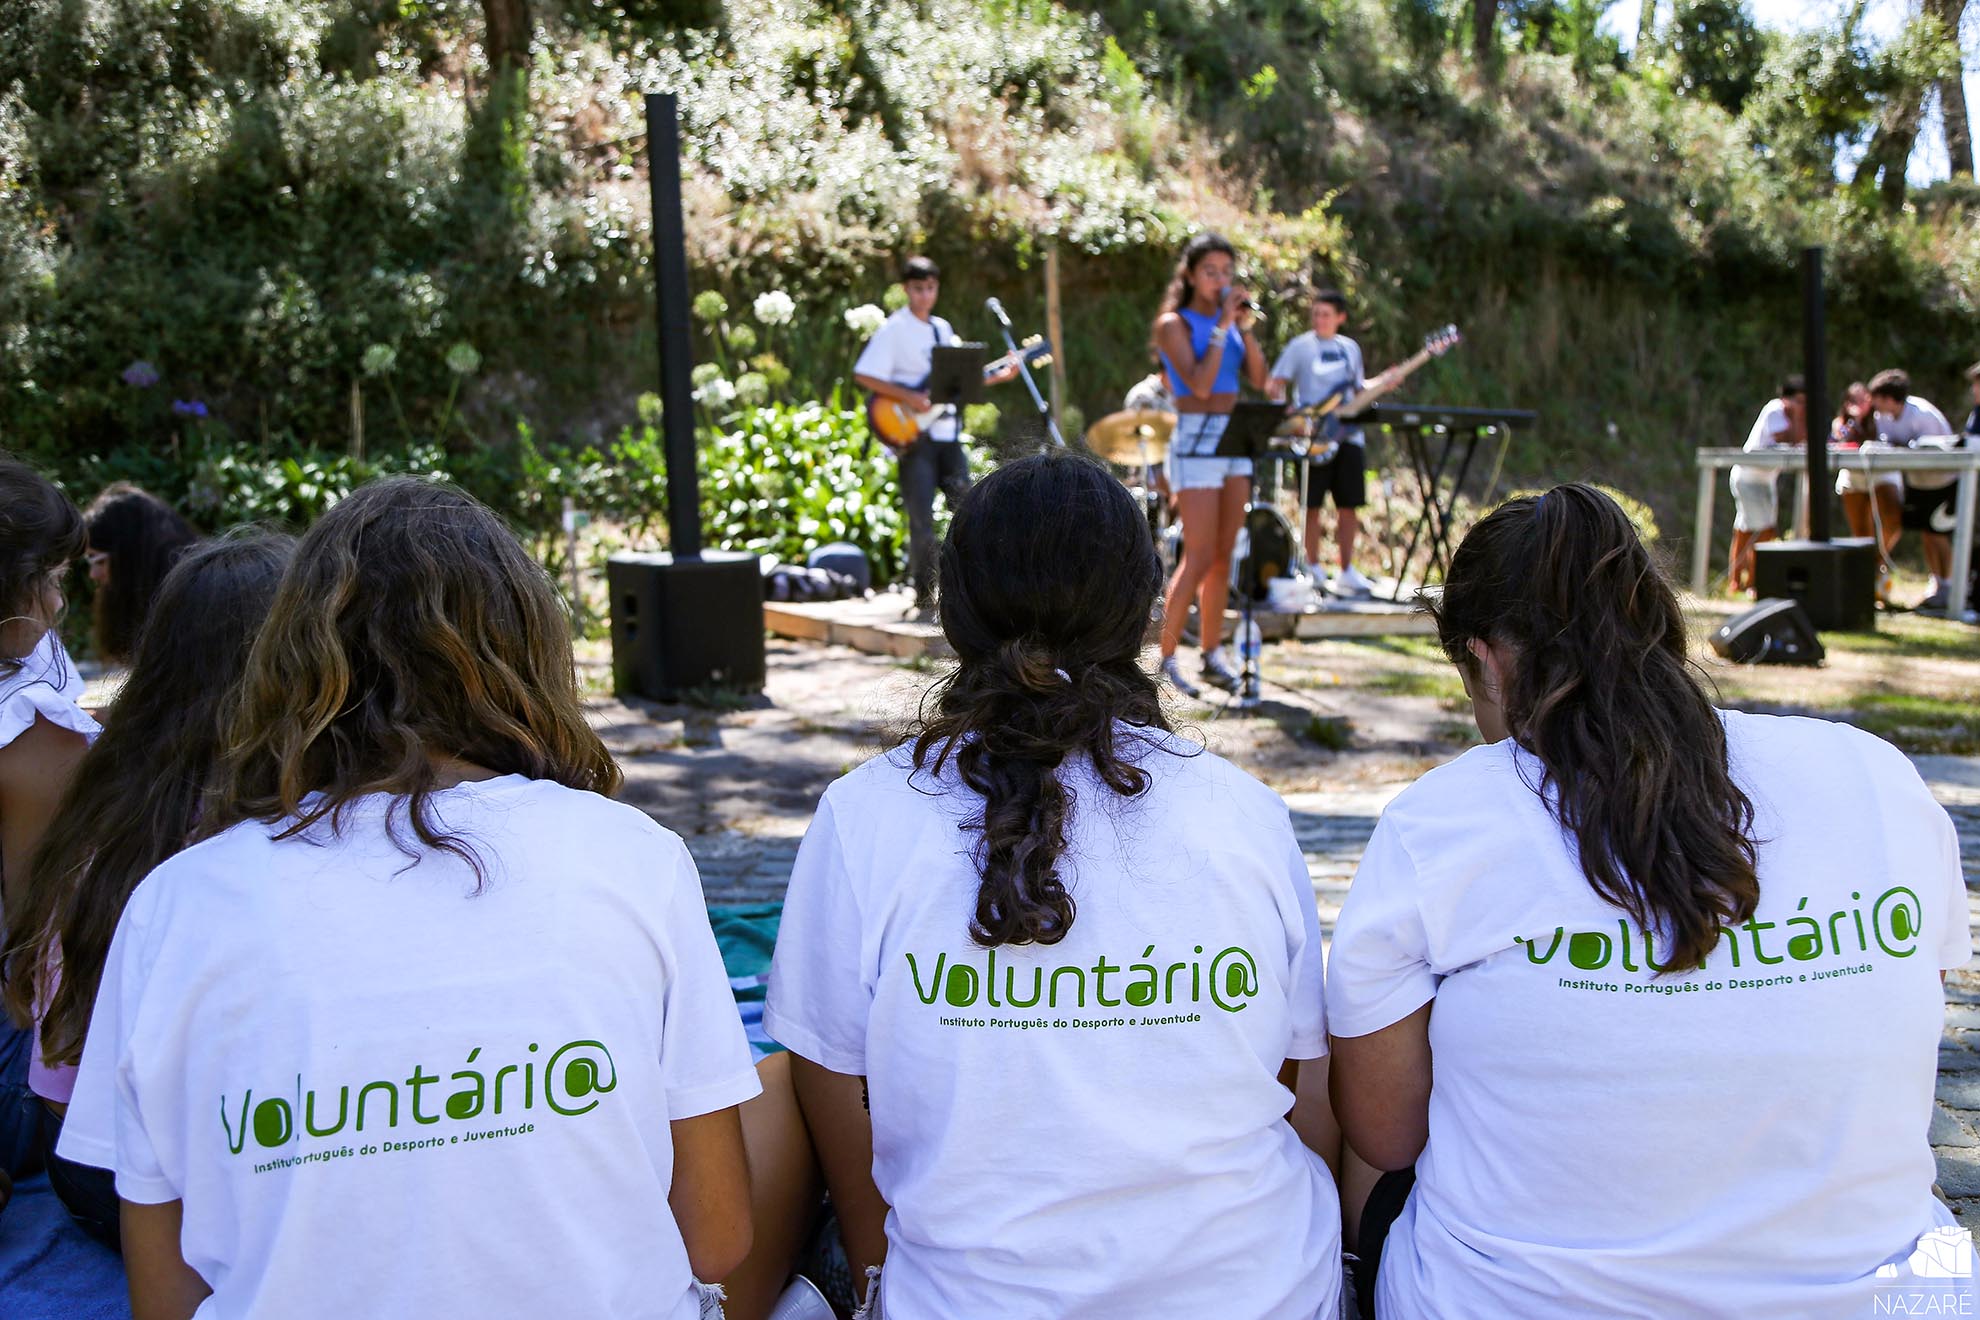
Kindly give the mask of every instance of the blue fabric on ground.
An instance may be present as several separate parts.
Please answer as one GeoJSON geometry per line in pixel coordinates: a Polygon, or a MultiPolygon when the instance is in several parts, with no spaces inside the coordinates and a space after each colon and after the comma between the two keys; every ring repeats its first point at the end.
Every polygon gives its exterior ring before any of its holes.
{"type": "Polygon", "coordinates": [[[18,1183],[13,1199],[0,1214],[0,1312],[10,1320],[131,1320],[122,1261],[114,1252],[92,1240],[74,1225],[42,1174],[18,1183]]]}
{"type": "Polygon", "coordinates": [[[752,1051],[753,1058],[757,1060],[784,1049],[765,1034],[762,1021],[769,969],[782,912],[782,901],[749,904],[710,905],[709,916],[752,1051]]]}

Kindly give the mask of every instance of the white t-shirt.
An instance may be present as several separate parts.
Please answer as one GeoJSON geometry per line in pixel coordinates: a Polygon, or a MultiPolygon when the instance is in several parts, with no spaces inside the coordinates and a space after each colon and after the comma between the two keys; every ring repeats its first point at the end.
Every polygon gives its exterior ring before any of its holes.
{"type": "Polygon", "coordinates": [[[1359,1037],[1395,1023],[1434,997],[1429,1029],[1435,1077],[1417,1185],[1383,1249],[1377,1295],[1382,1314],[1420,1319],[1559,1316],[1862,1320],[1883,1291],[1946,1287],[1910,1276],[1908,1261],[1921,1236],[1955,1221],[1931,1193],[1936,1171],[1928,1137],[1943,1011],[1939,971],[1964,965],[1970,953],[1967,898],[1953,826],[1904,757],[1879,739],[1839,723],[1725,712],[1734,778],[1755,804],[1761,898],[1753,921],[1727,932],[1703,969],[1652,978],[1657,943],[1591,890],[1566,838],[1535,791],[1539,764],[1508,741],[1475,749],[1420,779],[1385,811],[1345,903],[1331,951],[1327,990],[1335,1034],[1359,1037]]]}
{"type": "Polygon", "coordinates": [[[876,1184],[891,1208],[881,1302],[889,1320],[1152,1320],[1226,1316],[1260,1320],[1332,1320],[1339,1302],[1339,1209],[1331,1174],[1285,1121],[1293,1097],[1275,1078],[1284,1060],[1325,1054],[1320,940],[1312,888],[1282,801],[1224,760],[1157,733],[1160,745],[1192,754],[1140,753],[1153,784],[1143,797],[1120,800],[1082,760],[1061,769],[1076,800],[1060,871],[1077,903],[1076,921],[1060,944],[978,948],[967,933],[979,885],[965,822],[982,808],[953,774],[913,773],[904,749],[873,760],[830,787],[799,852],[774,958],[765,1022],[771,1035],[805,1059],[869,1082],[876,1184]]]}
{"type": "MultiPolygon", "coordinates": [[[[1270,376],[1290,382],[1291,405],[1296,408],[1314,405],[1343,387],[1353,393],[1366,388],[1362,353],[1356,341],[1341,334],[1323,340],[1310,329],[1297,336],[1287,344],[1271,371],[1270,376]]],[[[1359,445],[1366,439],[1359,427],[1342,431],[1342,441],[1359,445]]]]}
{"type": "Polygon", "coordinates": [[[38,717],[94,740],[102,727],[78,705],[85,692],[85,680],[51,629],[12,668],[12,672],[0,673],[0,748],[10,744],[30,727],[38,717]]]}
{"type": "MultiPolygon", "coordinates": [[[[1883,443],[1910,448],[1918,439],[1944,437],[1959,434],[1939,409],[1916,395],[1909,397],[1899,415],[1894,418],[1876,412],[1875,421],[1879,438],[1883,443]]],[[[1908,471],[1902,474],[1904,484],[1914,489],[1927,490],[1942,489],[1957,482],[1958,471],[1908,471]]]]}
{"type": "Polygon", "coordinates": [[[1767,402],[1756,418],[1743,447],[1744,452],[1756,452],[1780,447],[1793,424],[1781,399],[1775,398],[1767,402]]]}
{"type": "MultiPolygon", "coordinates": [[[[248,821],[165,861],[134,891],[111,947],[59,1152],[115,1172],[119,1196],[142,1203],[184,1200],[183,1256],[215,1290],[199,1317],[490,1316],[605,1316],[693,1320],[699,1314],[688,1259],[667,1201],[674,1167],[669,1122],[733,1106],[759,1090],[692,862],[679,839],[633,808],[587,793],[514,775],[442,791],[431,800],[441,824],[477,850],[487,874],[480,893],[468,864],[442,852],[412,858],[386,836],[384,795],[352,803],[338,833],[275,841],[271,827],[248,821]]],[[[393,815],[409,840],[402,799],[393,815]]]]}
{"type": "MultiPolygon", "coordinates": [[[[868,341],[856,362],[853,372],[915,389],[924,389],[932,370],[932,349],[957,342],[951,323],[936,315],[923,322],[904,307],[892,313],[868,341]]],[[[951,411],[930,424],[927,434],[931,440],[956,441],[960,427],[951,411]]]]}
{"type": "Polygon", "coordinates": [[[0,747],[9,746],[41,718],[93,741],[100,732],[100,725],[77,705],[84,692],[84,680],[52,629],[44,634],[29,653],[3,667],[11,672],[0,672],[0,747]]]}

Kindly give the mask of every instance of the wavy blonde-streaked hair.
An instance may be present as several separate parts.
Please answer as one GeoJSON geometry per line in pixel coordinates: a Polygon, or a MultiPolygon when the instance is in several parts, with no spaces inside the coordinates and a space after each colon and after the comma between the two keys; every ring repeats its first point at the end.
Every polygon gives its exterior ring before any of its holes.
{"type": "Polygon", "coordinates": [[[382,793],[405,799],[405,816],[419,845],[459,856],[483,875],[481,862],[466,842],[436,826],[428,801],[440,780],[435,756],[610,795],[622,782],[618,767],[582,715],[566,615],[548,576],[490,510],[452,485],[398,477],[369,484],[334,506],[302,539],[249,656],[202,835],[251,819],[284,825],[279,837],[298,835],[327,818],[336,828],[342,808],[361,796],[382,793]]]}

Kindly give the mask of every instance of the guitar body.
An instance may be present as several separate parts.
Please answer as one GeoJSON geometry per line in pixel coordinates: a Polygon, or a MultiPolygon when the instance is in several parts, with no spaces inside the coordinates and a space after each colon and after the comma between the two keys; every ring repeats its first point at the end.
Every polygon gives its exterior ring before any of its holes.
{"type": "MultiPolygon", "coordinates": [[[[945,412],[945,406],[938,406],[919,414],[903,401],[876,394],[868,393],[865,412],[871,433],[898,459],[945,412]]],[[[1025,347],[986,366],[985,379],[1013,360],[1024,367],[1050,361],[1050,345],[1034,337],[1025,347]]],[[[925,389],[927,384],[926,379],[912,387],[917,391],[925,389]]]]}
{"type": "Polygon", "coordinates": [[[866,414],[872,434],[897,457],[901,454],[922,434],[923,426],[917,414],[901,401],[874,394],[867,397],[866,414]]]}
{"type": "Polygon", "coordinates": [[[1317,402],[1299,409],[1296,414],[1309,429],[1306,437],[1292,446],[1293,450],[1315,464],[1330,461],[1338,452],[1348,429],[1343,417],[1358,413],[1369,403],[1395,387],[1426,362],[1442,355],[1461,342],[1462,336],[1455,325],[1448,325],[1426,336],[1422,350],[1390,370],[1388,383],[1374,385],[1358,392],[1349,383],[1343,383],[1317,402]]]}

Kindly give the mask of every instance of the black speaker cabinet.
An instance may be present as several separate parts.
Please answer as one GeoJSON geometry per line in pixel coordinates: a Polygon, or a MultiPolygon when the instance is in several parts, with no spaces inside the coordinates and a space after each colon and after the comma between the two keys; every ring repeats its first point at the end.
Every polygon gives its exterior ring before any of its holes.
{"type": "Polygon", "coordinates": [[[1718,656],[1739,663],[1816,665],[1824,659],[1825,653],[1812,624],[1800,605],[1792,599],[1769,599],[1726,622],[1713,632],[1709,642],[1718,656]]]}
{"type": "Polygon", "coordinates": [[[706,550],[699,558],[678,560],[661,553],[622,553],[611,556],[607,564],[615,693],[665,701],[677,700],[685,691],[705,687],[754,692],[763,689],[766,673],[762,577],[756,555],[706,550]]]}
{"type": "Polygon", "coordinates": [[[1804,541],[1771,541],[1755,547],[1754,585],[1756,597],[1792,599],[1801,605],[1814,627],[1821,630],[1872,631],[1875,627],[1875,594],[1877,555],[1873,540],[1865,539],[1836,539],[1822,544],[1804,541]]]}

